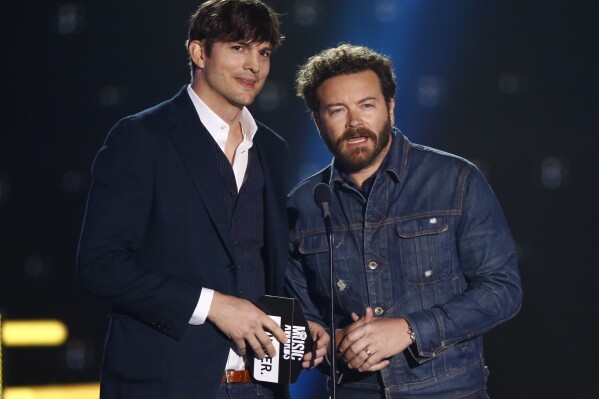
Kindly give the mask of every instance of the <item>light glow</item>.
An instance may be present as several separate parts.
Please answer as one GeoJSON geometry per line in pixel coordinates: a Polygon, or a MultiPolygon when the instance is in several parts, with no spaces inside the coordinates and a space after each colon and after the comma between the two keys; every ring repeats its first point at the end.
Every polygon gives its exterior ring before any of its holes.
{"type": "Polygon", "coordinates": [[[55,385],[32,387],[6,387],[4,391],[4,399],[98,399],[100,394],[99,384],[96,383],[92,384],[60,385],[55,385]]]}
{"type": "Polygon", "coordinates": [[[68,330],[64,323],[58,320],[49,320],[4,320],[2,327],[2,342],[6,347],[27,346],[58,346],[64,344],[68,336],[68,330]]]}

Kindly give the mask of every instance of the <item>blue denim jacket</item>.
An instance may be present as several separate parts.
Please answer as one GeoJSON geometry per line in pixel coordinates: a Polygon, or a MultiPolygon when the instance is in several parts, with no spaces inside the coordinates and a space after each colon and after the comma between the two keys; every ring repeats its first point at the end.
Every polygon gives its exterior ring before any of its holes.
{"type": "Polygon", "coordinates": [[[344,374],[341,383],[361,387],[383,387],[387,395],[401,393],[403,398],[485,397],[487,370],[483,359],[482,334],[515,315],[520,308],[522,295],[513,240],[501,209],[490,187],[480,172],[472,163],[453,155],[412,143],[395,129],[391,147],[378,173],[374,176],[368,197],[344,180],[333,164],[297,185],[288,196],[288,212],[291,222],[289,266],[287,274],[287,292],[300,300],[307,318],[328,327],[330,303],[328,247],[321,210],[313,198],[313,190],[317,183],[326,182],[332,190],[331,208],[333,231],[335,318],[337,328],[342,328],[351,323],[351,313],[364,314],[365,307],[372,306],[377,317],[406,318],[415,333],[416,342],[407,350],[391,358],[389,366],[379,372],[363,373],[343,368],[343,362],[338,362],[340,371],[344,374]]]}

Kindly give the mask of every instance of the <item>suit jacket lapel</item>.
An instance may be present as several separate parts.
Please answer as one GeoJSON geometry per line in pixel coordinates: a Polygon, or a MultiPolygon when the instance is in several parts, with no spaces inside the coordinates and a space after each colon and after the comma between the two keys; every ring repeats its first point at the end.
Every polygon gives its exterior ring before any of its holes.
{"type": "Polygon", "coordinates": [[[275,177],[275,173],[283,173],[281,169],[284,163],[276,158],[285,156],[281,153],[278,153],[277,148],[270,144],[267,137],[260,126],[254,138],[254,144],[263,173],[265,183],[264,196],[264,206],[265,228],[264,237],[266,250],[265,270],[267,293],[278,294],[283,284],[284,275],[279,272],[284,269],[284,262],[286,258],[286,253],[280,252],[287,249],[287,240],[286,236],[287,230],[284,225],[281,230],[280,223],[284,222],[285,211],[283,179],[275,177]]]}
{"type": "Polygon", "coordinates": [[[184,87],[171,101],[172,105],[168,119],[177,125],[175,129],[169,132],[172,139],[183,160],[185,165],[223,243],[233,263],[234,255],[232,241],[227,214],[223,202],[224,185],[219,176],[210,147],[212,138],[201,122],[193,105],[184,87]]]}

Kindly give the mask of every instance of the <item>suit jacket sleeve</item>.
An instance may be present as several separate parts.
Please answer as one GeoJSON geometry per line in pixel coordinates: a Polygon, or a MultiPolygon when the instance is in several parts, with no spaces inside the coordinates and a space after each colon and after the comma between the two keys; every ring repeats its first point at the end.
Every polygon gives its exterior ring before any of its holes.
{"type": "Polygon", "coordinates": [[[92,168],[92,182],[79,246],[77,268],[77,280],[81,287],[99,296],[107,299],[122,311],[133,316],[178,339],[186,327],[200,294],[201,287],[168,273],[163,269],[147,265],[140,254],[150,217],[154,197],[156,168],[155,151],[146,128],[136,118],[128,118],[118,123],[109,134],[103,146],[98,153],[92,168]]]}

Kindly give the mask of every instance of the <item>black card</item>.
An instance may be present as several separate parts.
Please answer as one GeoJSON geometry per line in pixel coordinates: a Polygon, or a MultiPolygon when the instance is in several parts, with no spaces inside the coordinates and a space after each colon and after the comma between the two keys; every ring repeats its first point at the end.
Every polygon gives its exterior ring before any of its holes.
{"type": "Polygon", "coordinates": [[[256,380],[275,383],[292,383],[296,381],[302,369],[301,365],[304,354],[312,349],[313,343],[304,314],[297,299],[265,295],[259,298],[256,305],[280,325],[287,337],[287,344],[281,344],[267,331],[277,351],[277,355],[273,358],[267,357],[261,360],[255,358],[253,375],[256,380]]]}

